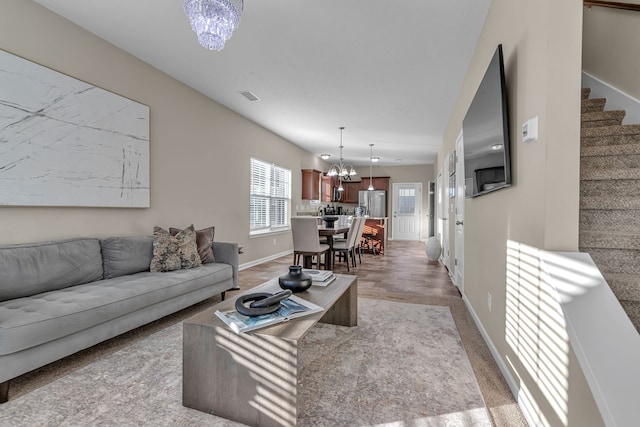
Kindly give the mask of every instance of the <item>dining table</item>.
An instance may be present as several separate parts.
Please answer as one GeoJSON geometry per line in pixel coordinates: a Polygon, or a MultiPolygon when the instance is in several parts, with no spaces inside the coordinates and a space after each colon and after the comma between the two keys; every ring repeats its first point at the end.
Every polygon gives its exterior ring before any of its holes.
{"type": "MultiPolygon", "coordinates": [[[[345,235],[349,230],[349,225],[338,225],[336,222],[333,227],[328,227],[325,225],[318,225],[319,237],[326,237],[328,244],[330,248],[328,252],[325,256],[325,270],[333,270],[333,248],[334,236],[342,234],[345,235]]],[[[304,261],[305,265],[305,268],[310,268],[310,259],[309,262],[309,267],[306,266],[307,262],[306,256],[304,261]]]]}

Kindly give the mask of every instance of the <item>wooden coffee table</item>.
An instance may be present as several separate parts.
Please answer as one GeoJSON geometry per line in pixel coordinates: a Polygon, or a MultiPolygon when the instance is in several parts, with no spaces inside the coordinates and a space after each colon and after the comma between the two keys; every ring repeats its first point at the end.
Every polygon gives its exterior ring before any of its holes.
{"type": "MultiPolygon", "coordinates": [[[[236,298],[229,299],[184,321],[183,332],[183,405],[188,407],[253,426],[295,426],[297,421],[298,361],[298,343],[318,321],[338,325],[357,326],[357,276],[337,275],[337,279],[326,287],[313,286],[306,292],[295,294],[324,308],[324,311],[247,333],[236,334],[215,315],[215,311],[233,308],[236,298]]],[[[276,278],[245,293],[281,291],[276,278]]]]}

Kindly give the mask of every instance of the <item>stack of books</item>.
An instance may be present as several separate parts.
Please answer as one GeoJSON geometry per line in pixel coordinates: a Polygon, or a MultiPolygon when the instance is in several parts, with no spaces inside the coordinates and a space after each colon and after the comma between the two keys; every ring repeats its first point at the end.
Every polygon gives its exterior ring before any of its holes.
{"type": "Polygon", "coordinates": [[[323,308],[311,302],[297,296],[291,295],[280,302],[280,307],[277,311],[273,313],[255,316],[246,316],[239,313],[234,309],[223,311],[218,310],[214,313],[231,328],[236,333],[242,333],[284,322],[292,319],[323,311],[323,308]]]}
{"type": "Polygon", "coordinates": [[[328,270],[303,269],[302,271],[312,277],[312,286],[326,286],[333,282],[336,278],[332,271],[328,270]]]}

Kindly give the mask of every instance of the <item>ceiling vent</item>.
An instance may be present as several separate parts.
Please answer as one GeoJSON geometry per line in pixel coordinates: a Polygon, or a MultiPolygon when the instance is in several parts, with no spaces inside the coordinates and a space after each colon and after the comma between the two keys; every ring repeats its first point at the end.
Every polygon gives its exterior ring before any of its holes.
{"type": "Polygon", "coordinates": [[[249,91],[244,91],[240,92],[240,94],[250,101],[260,101],[260,98],[257,96],[252,92],[248,90],[249,91]]]}

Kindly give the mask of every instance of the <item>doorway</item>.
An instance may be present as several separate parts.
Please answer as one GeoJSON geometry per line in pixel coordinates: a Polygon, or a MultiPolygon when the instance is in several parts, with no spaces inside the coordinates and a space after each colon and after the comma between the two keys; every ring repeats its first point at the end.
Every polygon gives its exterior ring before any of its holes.
{"type": "Polygon", "coordinates": [[[422,183],[393,183],[393,199],[392,204],[393,208],[392,217],[392,224],[393,240],[403,240],[420,241],[422,197],[422,183]]]}
{"type": "Polygon", "coordinates": [[[442,183],[442,171],[440,170],[437,175],[436,184],[436,191],[435,195],[436,203],[435,215],[436,213],[435,224],[436,228],[435,235],[442,244],[443,240],[443,198],[442,194],[443,190],[442,183]]]}
{"type": "Polygon", "coordinates": [[[463,293],[464,283],[464,217],[465,191],[464,151],[463,146],[463,136],[461,132],[456,142],[456,169],[455,184],[456,188],[455,201],[455,246],[454,250],[455,254],[454,265],[455,268],[453,280],[454,284],[458,287],[461,293],[463,293]]]}
{"type": "Polygon", "coordinates": [[[451,272],[450,263],[450,225],[449,221],[450,213],[450,209],[452,205],[450,198],[452,194],[451,180],[450,171],[452,168],[450,162],[454,154],[452,153],[448,153],[445,158],[444,167],[444,175],[442,178],[442,202],[440,207],[441,209],[442,231],[442,261],[449,272],[451,272]]]}

